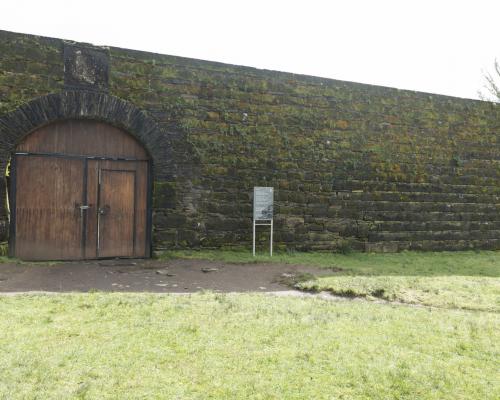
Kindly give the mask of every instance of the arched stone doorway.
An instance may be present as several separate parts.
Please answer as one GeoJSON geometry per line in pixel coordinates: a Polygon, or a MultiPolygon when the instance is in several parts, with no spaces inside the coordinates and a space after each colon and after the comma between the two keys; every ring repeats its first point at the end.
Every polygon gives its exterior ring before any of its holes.
{"type": "Polygon", "coordinates": [[[121,129],[103,122],[89,119],[68,119],[51,123],[34,130],[17,145],[11,161],[11,253],[16,257],[33,260],[68,259],[86,259],[116,257],[146,257],[150,255],[150,180],[151,160],[149,154],[136,139],[121,129]]]}

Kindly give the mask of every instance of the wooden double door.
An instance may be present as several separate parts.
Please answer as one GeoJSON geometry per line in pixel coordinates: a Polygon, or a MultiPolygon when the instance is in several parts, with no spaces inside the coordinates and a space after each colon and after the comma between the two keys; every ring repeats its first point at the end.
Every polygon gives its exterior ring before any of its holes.
{"type": "Polygon", "coordinates": [[[101,154],[96,156],[38,152],[27,152],[17,151],[12,161],[13,176],[14,208],[10,214],[15,221],[14,230],[14,252],[17,257],[29,260],[67,260],[121,257],[149,257],[148,212],[148,179],[149,161],[144,159],[131,158],[112,159],[101,154]]]}

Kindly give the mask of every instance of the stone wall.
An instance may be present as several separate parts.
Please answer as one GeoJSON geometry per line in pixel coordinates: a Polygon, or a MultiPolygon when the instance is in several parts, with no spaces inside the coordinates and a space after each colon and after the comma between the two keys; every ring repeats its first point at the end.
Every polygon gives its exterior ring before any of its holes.
{"type": "MultiPolygon", "coordinates": [[[[133,104],[155,120],[164,132],[163,140],[172,149],[154,164],[153,248],[247,246],[251,242],[252,186],[275,186],[275,238],[278,247],[302,250],[366,249],[370,250],[500,248],[500,106],[491,103],[244,67],[115,48],[105,48],[109,63],[109,93],[133,104]]],[[[61,92],[64,88],[64,41],[0,31],[0,116],[39,96],[61,92]]],[[[10,149],[0,137],[0,167],[4,168],[10,149]]],[[[6,212],[3,202],[0,215],[5,222],[6,212]]]]}

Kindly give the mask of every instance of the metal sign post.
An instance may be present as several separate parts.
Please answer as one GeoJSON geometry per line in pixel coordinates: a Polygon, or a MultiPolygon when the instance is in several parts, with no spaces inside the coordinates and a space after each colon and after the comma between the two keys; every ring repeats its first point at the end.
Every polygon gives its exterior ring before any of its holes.
{"type": "Polygon", "coordinates": [[[270,226],[271,231],[270,234],[270,256],[272,256],[273,250],[273,187],[254,187],[253,216],[253,256],[255,256],[256,238],[256,226],[270,226]]]}

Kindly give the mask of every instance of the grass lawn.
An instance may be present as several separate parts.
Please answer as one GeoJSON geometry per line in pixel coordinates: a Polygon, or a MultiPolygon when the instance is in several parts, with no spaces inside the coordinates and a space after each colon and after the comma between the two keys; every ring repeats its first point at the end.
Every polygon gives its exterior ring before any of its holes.
{"type": "Polygon", "coordinates": [[[159,257],[165,259],[175,258],[217,260],[236,263],[264,263],[268,262],[288,264],[309,265],[335,269],[342,268],[342,274],[361,275],[394,275],[417,276],[431,276],[454,275],[500,277],[500,251],[424,252],[378,253],[368,253],[354,252],[350,254],[300,252],[290,253],[277,253],[272,257],[266,254],[259,254],[254,258],[250,251],[219,251],[215,250],[193,251],[180,250],[161,253],[159,257]]]}
{"type": "Polygon", "coordinates": [[[78,398],[107,399],[137,398],[202,399],[498,399],[500,392],[498,373],[500,315],[493,313],[419,308],[363,302],[333,302],[307,298],[280,298],[259,294],[226,295],[207,293],[188,296],[142,294],[93,294],[31,295],[0,297],[0,399],[55,399],[78,398]]]}
{"type": "Polygon", "coordinates": [[[408,252],[388,254],[354,253],[347,255],[327,253],[304,253],[278,254],[272,258],[266,255],[260,255],[254,259],[249,252],[184,251],[166,253],[164,257],[218,259],[231,262],[275,262],[293,264],[315,265],[332,270],[331,276],[321,277],[296,283],[295,288],[310,291],[327,291],[336,295],[351,297],[362,297],[370,300],[379,299],[440,307],[500,312],[500,252],[487,251],[477,252],[408,252]]]}
{"type": "MultiPolygon", "coordinates": [[[[327,301],[316,298],[275,297],[263,294],[225,294],[205,293],[189,295],[131,294],[106,293],[0,296],[0,399],[120,399],[124,398],[165,399],[500,399],[500,323],[499,300],[500,252],[461,252],[454,253],[349,254],[285,254],[273,257],[272,262],[319,265],[332,271],[328,276],[296,283],[306,290],[324,290],[365,299],[380,298],[434,306],[430,308],[368,301],[327,301]]],[[[205,258],[237,262],[253,262],[251,255],[239,252],[174,252],[162,257],[205,258]]],[[[255,262],[269,261],[269,257],[259,256],[255,262]]]]}
{"type": "Polygon", "coordinates": [[[455,276],[420,277],[409,276],[338,276],[334,277],[323,277],[298,283],[294,286],[300,289],[316,292],[321,291],[327,291],[335,295],[351,297],[362,297],[372,300],[379,299],[438,307],[500,312],[500,278],[487,277],[455,276]]]}

